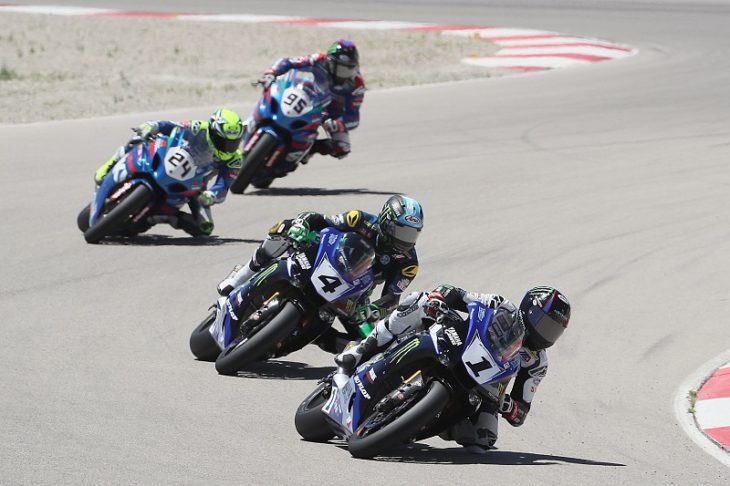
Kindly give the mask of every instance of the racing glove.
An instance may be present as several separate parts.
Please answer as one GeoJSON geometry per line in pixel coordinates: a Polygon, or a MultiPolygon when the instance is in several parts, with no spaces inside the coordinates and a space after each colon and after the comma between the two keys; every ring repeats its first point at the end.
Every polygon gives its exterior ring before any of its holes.
{"type": "Polygon", "coordinates": [[[335,133],[341,133],[347,131],[346,127],[344,123],[341,119],[327,119],[322,124],[323,128],[331,135],[335,133]]]}
{"type": "Polygon", "coordinates": [[[426,302],[423,304],[425,313],[429,318],[436,320],[440,315],[448,313],[449,309],[448,305],[445,302],[444,296],[439,292],[433,291],[428,294],[426,302]]]}
{"type": "Polygon", "coordinates": [[[207,190],[200,193],[198,197],[198,200],[202,206],[210,206],[214,204],[216,200],[215,194],[212,192],[207,190]]]}
{"type": "Polygon", "coordinates": [[[143,123],[137,127],[133,127],[132,130],[141,138],[145,141],[149,141],[159,133],[159,123],[152,121],[148,121],[143,123]]]}
{"type": "Polygon", "coordinates": [[[316,237],[316,232],[310,232],[307,223],[301,220],[295,220],[292,225],[287,232],[287,236],[291,241],[295,243],[300,244],[308,242],[312,242],[316,237]]]}
{"type": "Polygon", "coordinates": [[[499,412],[511,425],[516,427],[521,426],[524,422],[529,409],[529,404],[513,399],[510,395],[505,393],[501,399],[500,398],[499,412]]]}
{"type": "Polygon", "coordinates": [[[262,86],[265,91],[272,85],[276,78],[276,76],[272,70],[268,70],[263,73],[262,77],[258,80],[258,84],[262,86]]]}

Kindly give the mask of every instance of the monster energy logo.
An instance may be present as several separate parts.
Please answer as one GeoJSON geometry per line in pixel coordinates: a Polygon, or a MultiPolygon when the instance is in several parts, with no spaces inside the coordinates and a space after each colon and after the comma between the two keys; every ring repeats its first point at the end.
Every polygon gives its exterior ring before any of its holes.
{"type": "Polygon", "coordinates": [[[391,358],[397,365],[409,352],[418,347],[420,342],[418,338],[416,338],[409,342],[403,347],[393,354],[391,358]]]}
{"type": "Polygon", "coordinates": [[[254,286],[257,286],[261,284],[263,280],[264,280],[274,272],[278,266],[278,263],[274,263],[261,273],[253,282],[254,286]]]}

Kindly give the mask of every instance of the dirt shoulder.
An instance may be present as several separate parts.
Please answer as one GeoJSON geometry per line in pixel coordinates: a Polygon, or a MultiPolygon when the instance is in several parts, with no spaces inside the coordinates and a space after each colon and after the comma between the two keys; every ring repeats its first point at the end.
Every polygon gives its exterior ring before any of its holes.
{"type": "Polygon", "coordinates": [[[17,123],[99,116],[222,103],[238,99],[255,99],[257,91],[248,84],[279,57],[300,55],[323,50],[336,38],[345,37],[354,40],[360,49],[362,71],[369,89],[412,85],[493,76],[498,72],[463,64],[459,59],[471,55],[486,56],[497,50],[494,44],[481,40],[449,37],[430,33],[412,33],[393,31],[344,30],[261,24],[212,23],[190,21],[58,16],[0,13],[0,123],[17,123]]]}

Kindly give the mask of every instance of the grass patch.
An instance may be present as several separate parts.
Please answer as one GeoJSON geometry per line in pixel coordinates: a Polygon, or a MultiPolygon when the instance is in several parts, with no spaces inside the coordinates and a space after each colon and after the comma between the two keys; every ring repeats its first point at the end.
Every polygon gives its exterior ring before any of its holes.
{"type": "Polygon", "coordinates": [[[19,80],[24,78],[14,70],[8,67],[3,63],[0,67],[0,81],[6,81],[19,80]]]}
{"type": "Polygon", "coordinates": [[[690,390],[687,396],[690,403],[687,411],[692,414],[694,415],[696,409],[695,407],[697,399],[697,390],[690,390]]]}

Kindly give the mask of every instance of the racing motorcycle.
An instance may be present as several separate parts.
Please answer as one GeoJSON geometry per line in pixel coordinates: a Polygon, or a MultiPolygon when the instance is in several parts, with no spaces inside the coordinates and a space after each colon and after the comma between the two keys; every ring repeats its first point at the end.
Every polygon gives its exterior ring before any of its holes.
{"type": "Polygon", "coordinates": [[[182,130],[175,128],[169,136],[159,135],[152,141],[145,143],[140,140],[112,169],[97,189],[91,202],[78,215],[77,224],[88,243],[97,243],[105,237],[115,235],[132,235],[146,231],[151,226],[147,221],[147,217],[156,214],[171,214],[201,192],[205,186],[205,181],[211,170],[211,166],[199,167],[188,150],[182,130]]]}
{"type": "Polygon", "coordinates": [[[349,451],[354,458],[369,458],[399,444],[425,439],[438,434],[475,413],[484,399],[497,404],[509,380],[519,369],[519,350],[525,330],[496,317],[494,311],[480,301],[468,304],[468,323],[452,310],[438,316],[435,323],[425,331],[409,333],[399,338],[382,353],[361,364],[350,377],[338,369],[322,380],[315,389],[298,407],[295,417],[295,427],[304,440],[324,442],[336,436],[347,440],[349,451]]]}
{"type": "Polygon", "coordinates": [[[307,70],[293,69],[278,77],[265,91],[253,113],[255,131],[251,134],[248,130],[244,141],[242,166],[230,187],[231,193],[242,194],[250,183],[259,188],[267,188],[275,178],[281,177],[294,170],[299,163],[305,163],[308,159],[319,128],[324,120],[325,109],[331,101],[330,94],[322,90],[313,73],[307,70]]]}
{"type": "MultiPolygon", "coordinates": [[[[303,245],[260,271],[213,306],[212,311],[193,331],[190,338],[190,349],[199,360],[215,361],[216,370],[221,374],[234,374],[253,361],[284,356],[300,349],[317,338],[331,326],[336,316],[347,317],[352,314],[360,300],[372,290],[374,279],[372,268],[374,250],[365,239],[355,233],[341,232],[334,228],[324,228],[313,244],[303,245]]],[[[357,339],[356,330],[347,330],[357,339]]]]}

